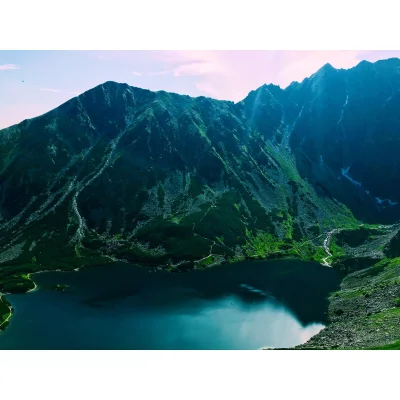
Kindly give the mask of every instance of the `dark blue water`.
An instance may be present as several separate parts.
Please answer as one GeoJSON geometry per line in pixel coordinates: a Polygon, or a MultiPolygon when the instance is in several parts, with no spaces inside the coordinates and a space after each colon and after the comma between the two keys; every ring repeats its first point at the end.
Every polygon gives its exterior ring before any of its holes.
{"type": "Polygon", "coordinates": [[[6,296],[14,307],[15,313],[8,328],[0,336],[0,349],[258,349],[262,347],[290,347],[304,342],[324,327],[328,293],[338,289],[340,277],[334,270],[312,263],[285,260],[281,261],[250,261],[199,271],[177,274],[151,272],[147,269],[125,264],[116,264],[68,273],[43,273],[32,276],[39,287],[37,291],[27,294],[6,296]],[[64,293],[52,289],[55,284],[65,284],[70,286],[64,293]]]}

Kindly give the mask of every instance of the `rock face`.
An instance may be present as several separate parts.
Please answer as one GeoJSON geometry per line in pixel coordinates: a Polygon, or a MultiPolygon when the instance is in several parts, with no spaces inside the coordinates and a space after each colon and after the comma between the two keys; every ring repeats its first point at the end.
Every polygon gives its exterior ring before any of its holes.
{"type": "Polygon", "coordinates": [[[145,90],[113,82],[107,82],[71,100],[46,114],[0,131],[0,291],[29,289],[31,282],[23,277],[40,269],[70,269],[117,259],[143,263],[173,270],[200,267],[251,257],[259,258],[289,254],[320,261],[324,257],[323,234],[332,229],[355,224],[355,217],[370,222],[395,220],[399,214],[400,190],[396,180],[399,173],[400,127],[400,60],[392,59],[372,64],[363,62],[351,70],[336,70],[328,64],[302,83],[294,83],[284,90],[274,85],[265,85],[252,92],[242,102],[236,103],[145,90]]]}
{"type": "Polygon", "coordinates": [[[337,70],[328,65],[300,84],[292,84],[286,91],[292,121],[297,118],[290,142],[297,161],[300,174],[352,209],[356,217],[372,222],[392,222],[399,218],[400,189],[396,184],[400,171],[400,163],[398,155],[400,147],[400,59],[390,59],[374,63],[362,62],[357,66],[349,70],[337,70]]]}
{"type": "Polygon", "coordinates": [[[334,238],[336,243],[343,246],[341,255],[336,258],[334,267],[346,273],[339,291],[330,295],[329,302],[328,317],[329,325],[305,343],[295,349],[400,349],[400,258],[393,254],[393,249],[398,249],[398,240],[400,229],[400,224],[384,226],[362,227],[336,233],[334,238]]]}

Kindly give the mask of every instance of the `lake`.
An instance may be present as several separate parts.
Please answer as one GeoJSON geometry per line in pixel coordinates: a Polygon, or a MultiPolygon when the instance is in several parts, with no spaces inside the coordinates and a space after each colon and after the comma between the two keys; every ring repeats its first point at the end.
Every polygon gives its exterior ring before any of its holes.
{"type": "Polygon", "coordinates": [[[341,277],[336,271],[315,263],[290,260],[248,261],[211,268],[206,270],[175,274],[158,271],[122,263],[86,269],[78,272],[55,272],[32,275],[39,289],[28,294],[7,296],[15,311],[8,328],[0,334],[0,349],[212,349],[259,349],[263,347],[289,347],[303,343],[321,330],[326,322],[327,296],[339,288],[341,277]],[[70,286],[64,291],[53,290],[56,284],[70,286]]]}

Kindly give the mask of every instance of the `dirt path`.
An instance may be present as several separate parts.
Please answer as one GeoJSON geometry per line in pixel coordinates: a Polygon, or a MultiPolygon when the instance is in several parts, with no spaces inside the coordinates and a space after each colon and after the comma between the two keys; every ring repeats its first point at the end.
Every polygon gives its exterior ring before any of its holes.
{"type": "Polygon", "coordinates": [[[333,234],[338,232],[341,230],[339,229],[335,229],[328,232],[323,244],[324,249],[327,254],[328,254],[327,257],[323,258],[322,261],[322,265],[329,267],[333,267],[329,264],[327,260],[332,257],[332,255],[329,249],[331,240],[333,234]]]}

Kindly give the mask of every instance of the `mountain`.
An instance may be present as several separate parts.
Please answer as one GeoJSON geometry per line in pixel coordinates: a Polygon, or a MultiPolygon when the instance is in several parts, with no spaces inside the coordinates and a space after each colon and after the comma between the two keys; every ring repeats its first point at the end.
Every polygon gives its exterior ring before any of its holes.
{"type": "Polygon", "coordinates": [[[14,286],[24,288],[31,282],[15,274],[16,268],[24,274],[40,269],[74,268],[95,262],[103,263],[112,258],[160,266],[174,270],[192,268],[250,256],[264,257],[273,251],[293,249],[293,243],[316,236],[339,221],[352,222],[351,213],[333,199],[318,197],[311,185],[300,177],[289,149],[280,145],[275,136],[281,137],[286,127],[281,120],[282,109],[267,88],[261,88],[239,104],[160,92],[156,93],[111,82],[107,82],[62,105],[53,111],[0,132],[2,160],[0,166],[1,201],[0,262],[8,267],[1,270],[5,279],[11,274],[14,286]],[[263,119],[263,113],[268,113],[267,123],[263,119]]]}
{"type": "Polygon", "coordinates": [[[287,90],[288,120],[297,122],[290,139],[292,150],[296,158],[299,173],[317,186],[321,186],[326,193],[347,205],[354,213],[357,218],[373,223],[389,223],[399,219],[400,188],[395,184],[400,172],[400,162],[398,156],[400,145],[400,137],[399,133],[400,119],[398,111],[400,107],[400,59],[390,59],[372,64],[364,61],[351,70],[336,70],[328,64],[301,84],[293,84],[287,90]]]}
{"type": "Polygon", "coordinates": [[[113,82],[107,82],[94,88],[41,116],[0,131],[0,292],[25,291],[34,287],[29,274],[39,270],[67,270],[119,260],[123,260],[175,271],[197,268],[249,258],[293,256],[326,263],[325,237],[335,228],[354,229],[362,222],[370,224],[393,222],[400,216],[400,189],[395,183],[399,171],[400,129],[400,59],[391,59],[372,63],[363,62],[349,70],[337,70],[328,64],[301,83],[293,83],[284,90],[274,85],[263,85],[238,103],[145,90],[113,82]]]}

